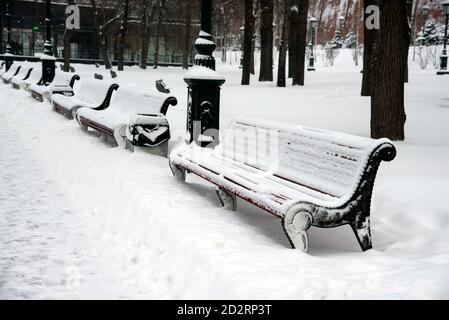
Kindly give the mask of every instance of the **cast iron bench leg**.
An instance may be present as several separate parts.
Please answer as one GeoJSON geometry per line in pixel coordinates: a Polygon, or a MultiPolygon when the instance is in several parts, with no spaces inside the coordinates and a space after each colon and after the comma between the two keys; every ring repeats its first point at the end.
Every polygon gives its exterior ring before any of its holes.
{"type": "Polygon", "coordinates": [[[221,188],[216,188],[216,193],[223,207],[229,209],[233,211],[237,211],[237,201],[236,196],[232,194],[221,188]]]}
{"type": "Polygon", "coordinates": [[[370,217],[366,217],[362,218],[356,218],[356,219],[355,223],[351,224],[351,226],[358,241],[363,251],[365,251],[369,250],[373,248],[371,235],[370,224],[370,217]]]}
{"type": "Polygon", "coordinates": [[[302,250],[303,252],[308,253],[309,249],[309,240],[307,232],[312,225],[313,221],[312,214],[308,210],[296,207],[294,207],[288,210],[283,219],[283,227],[291,244],[294,249],[302,250]]]}
{"type": "Polygon", "coordinates": [[[186,181],[186,170],[178,166],[174,165],[171,163],[169,163],[170,168],[174,177],[176,177],[179,181],[184,182],[186,181]]]}

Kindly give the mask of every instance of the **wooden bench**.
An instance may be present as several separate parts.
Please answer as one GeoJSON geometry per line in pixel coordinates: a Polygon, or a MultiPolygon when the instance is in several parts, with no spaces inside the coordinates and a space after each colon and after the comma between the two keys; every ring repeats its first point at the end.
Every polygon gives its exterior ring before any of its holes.
{"type": "Polygon", "coordinates": [[[2,74],[1,77],[3,81],[5,84],[9,84],[12,78],[18,74],[22,68],[22,65],[14,63],[13,63],[8,71],[2,74]]]}
{"type": "Polygon", "coordinates": [[[193,173],[217,186],[217,193],[223,205],[236,210],[236,196],[257,206],[282,219],[282,225],[293,247],[308,252],[309,244],[307,232],[310,227],[330,228],[346,225],[351,226],[361,247],[364,251],[372,248],[370,225],[370,204],[377,171],[382,161],[392,161],[396,155],[396,149],[388,139],[375,140],[338,133],[285,124],[239,118],[232,123],[220,145],[215,150],[202,148],[195,145],[183,145],[170,152],[170,167],[173,173],[178,179],[185,181],[186,173],[193,173]]]}
{"type": "Polygon", "coordinates": [[[74,96],[68,96],[60,94],[54,94],[49,97],[54,111],[60,113],[69,119],[74,119],[77,110],[84,107],[96,110],[104,110],[109,107],[113,93],[113,92],[119,88],[118,84],[92,79],[94,80],[86,80],[82,81],[78,90],[74,96]]]}
{"type": "Polygon", "coordinates": [[[26,77],[22,79],[18,76],[13,77],[11,80],[11,84],[14,89],[18,89],[18,90],[22,89],[27,90],[30,85],[37,84],[41,82],[42,76],[42,68],[37,66],[32,68],[26,77]]]}
{"type": "Polygon", "coordinates": [[[90,108],[81,108],[76,111],[78,123],[85,129],[90,128],[98,132],[106,138],[110,140],[116,145],[125,146],[126,130],[130,123],[130,119],[136,116],[155,115],[160,115],[165,116],[168,110],[169,106],[177,106],[177,99],[173,96],[156,92],[152,93],[143,93],[143,90],[132,88],[121,87],[114,96],[109,107],[104,110],[98,110],[90,108]]]}
{"type": "Polygon", "coordinates": [[[72,73],[63,72],[63,71],[56,70],[55,77],[51,85],[47,86],[43,85],[40,83],[30,85],[28,89],[32,97],[38,101],[42,102],[47,99],[53,94],[66,94],[73,92],[73,88],[76,81],[80,80],[80,76],[76,74],[72,73]]]}

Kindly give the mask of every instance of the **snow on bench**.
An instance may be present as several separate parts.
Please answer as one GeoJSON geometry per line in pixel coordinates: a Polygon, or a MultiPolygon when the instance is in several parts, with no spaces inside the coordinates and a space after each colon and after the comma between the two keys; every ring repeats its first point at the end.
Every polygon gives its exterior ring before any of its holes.
{"type": "Polygon", "coordinates": [[[3,75],[6,75],[8,73],[12,73],[13,75],[13,76],[18,73],[19,70],[17,69],[20,67],[17,63],[13,63],[8,71],[6,71],[6,66],[2,67],[4,68],[0,70],[0,78],[3,82],[3,75]]]}
{"type": "Polygon", "coordinates": [[[82,81],[77,93],[73,96],[67,96],[59,94],[54,94],[50,96],[50,101],[53,107],[53,110],[65,116],[69,119],[74,119],[77,110],[84,107],[96,110],[104,110],[109,107],[113,92],[119,88],[119,84],[104,81],[87,79],[82,81]]]}
{"type": "Polygon", "coordinates": [[[22,68],[22,66],[21,64],[13,63],[8,71],[2,74],[1,77],[3,81],[5,84],[9,84],[12,78],[18,74],[22,68]]]}
{"type": "Polygon", "coordinates": [[[37,100],[41,102],[45,99],[49,99],[52,94],[68,94],[73,93],[73,88],[76,81],[80,79],[79,75],[73,73],[69,73],[57,70],[56,69],[55,77],[52,83],[47,86],[39,84],[33,84],[29,86],[29,91],[32,97],[37,100]]]}
{"type": "Polygon", "coordinates": [[[85,129],[90,128],[109,138],[111,138],[116,145],[124,145],[126,134],[126,129],[130,124],[130,120],[133,119],[133,125],[140,124],[146,128],[145,122],[146,117],[156,116],[164,118],[170,105],[177,106],[177,99],[173,96],[157,92],[151,93],[145,93],[133,88],[121,87],[114,96],[109,107],[104,110],[97,110],[90,108],[81,108],[77,110],[77,119],[80,125],[85,129]],[[144,122],[138,122],[140,118],[144,122]]]}
{"type": "Polygon", "coordinates": [[[0,65],[0,76],[4,74],[6,71],[6,62],[4,61],[2,61],[0,65]]]}
{"type": "Polygon", "coordinates": [[[232,123],[220,145],[215,150],[202,148],[195,145],[182,145],[170,153],[170,167],[173,173],[178,179],[185,181],[186,173],[193,173],[216,185],[218,195],[223,205],[236,210],[236,196],[245,200],[261,208],[282,219],[282,225],[293,247],[308,252],[309,244],[307,232],[310,227],[330,228],[345,225],[351,226],[361,247],[364,251],[372,248],[370,225],[370,207],[373,188],[378,168],[382,161],[392,161],[396,155],[396,149],[388,139],[375,140],[338,133],[308,128],[287,124],[239,118],[232,123]]]}
{"type": "Polygon", "coordinates": [[[19,78],[21,77],[16,76],[11,79],[11,84],[14,89],[22,89],[27,90],[30,85],[37,84],[41,82],[42,76],[42,68],[39,66],[34,66],[28,76],[22,79],[19,78]]]}
{"type": "Polygon", "coordinates": [[[23,80],[28,78],[34,67],[34,65],[25,63],[26,64],[21,64],[21,67],[19,71],[16,75],[12,76],[4,76],[3,78],[4,82],[9,84],[13,85],[12,83],[14,80],[17,81],[23,80]]]}

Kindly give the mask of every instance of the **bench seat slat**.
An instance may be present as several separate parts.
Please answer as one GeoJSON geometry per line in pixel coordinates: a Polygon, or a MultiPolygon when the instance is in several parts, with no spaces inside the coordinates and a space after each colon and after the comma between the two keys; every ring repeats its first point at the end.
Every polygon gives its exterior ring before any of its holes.
{"type": "Polygon", "coordinates": [[[213,182],[218,185],[232,189],[232,186],[227,186],[225,180],[237,184],[240,188],[234,191],[240,196],[249,196],[256,197],[261,202],[266,202],[266,207],[271,212],[281,217],[288,206],[299,200],[308,201],[314,201],[319,200],[322,204],[331,205],[336,199],[327,195],[297,184],[296,185],[283,179],[274,177],[263,171],[256,172],[252,167],[237,165],[236,162],[232,162],[228,159],[220,158],[215,155],[203,155],[197,159],[186,154],[180,153],[176,156],[171,156],[175,163],[179,162],[183,162],[187,169],[193,172],[198,173],[205,171],[215,175],[213,182]],[[278,199],[281,195],[285,201],[280,204],[278,199]],[[246,189],[242,194],[242,189],[246,189]]]}
{"type": "Polygon", "coordinates": [[[239,172],[238,174],[243,176],[248,179],[262,183],[274,184],[275,185],[282,190],[284,197],[287,196],[292,199],[301,195],[308,196],[325,201],[330,201],[335,200],[336,197],[325,193],[319,190],[315,190],[300,184],[299,183],[278,175],[258,169],[248,165],[240,163],[231,159],[218,156],[215,152],[210,155],[214,158],[213,164],[219,164],[223,167],[225,166],[239,172]]]}

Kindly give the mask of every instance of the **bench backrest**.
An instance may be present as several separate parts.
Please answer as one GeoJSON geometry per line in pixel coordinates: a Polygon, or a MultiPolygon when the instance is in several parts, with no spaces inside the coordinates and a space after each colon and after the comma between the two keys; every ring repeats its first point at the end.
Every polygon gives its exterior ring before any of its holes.
{"type": "Polygon", "coordinates": [[[162,114],[166,115],[168,109],[170,105],[175,106],[177,105],[177,99],[173,96],[157,92],[151,93],[144,92],[144,89],[141,90],[128,88],[122,86],[115,95],[111,103],[110,110],[121,112],[128,115],[137,114],[162,114]]]}
{"type": "Polygon", "coordinates": [[[389,146],[394,154],[387,156],[387,162],[389,156],[395,157],[395,150],[388,139],[375,140],[339,133],[279,123],[239,118],[232,123],[223,140],[221,150],[222,155],[233,160],[267,172],[287,183],[307,188],[334,198],[349,197],[353,195],[361,180],[374,152],[381,147],[389,146]]]}
{"type": "Polygon", "coordinates": [[[110,101],[113,91],[118,89],[118,85],[110,82],[97,80],[86,79],[81,82],[80,86],[75,96],[77,98],[97,106],[101,108],[102,106],[106,107],[109,106],[110,101]]]}
{"type": "Polygon", "coordinates": [[[23,80],[29,75],[33,68],[33,65],[29,64],[22,64],[22,65],[19,71],[14,77],[20,80],[23,80]]]}
{"type": "Polygon", "coordinates": [[[8,71],[3,74],[2,76],[13,76],[17,74],[20,70],[22,68],[20,64],[14,63],[10,66],[10,67],[8,71]]]}
{"type": "Polygon", "coordinates": [[[52,83],[52,85],[56,85],[63,86],[61,85],[68,86],[69,86],[73,88],[75,81],[79,80],[80,79],[79,75],[58,70],[56,70],[55,75],[55,77],[52,83]]]}
{"type": "Polygon", "coordinates": [[[27,80],[30,84],[37,84],[41,81],[42,77],[42,69],[37,67],[34,67],[31,72],[27,80]]]}

